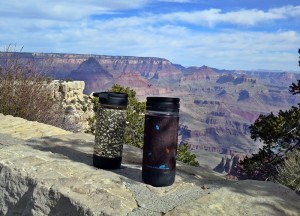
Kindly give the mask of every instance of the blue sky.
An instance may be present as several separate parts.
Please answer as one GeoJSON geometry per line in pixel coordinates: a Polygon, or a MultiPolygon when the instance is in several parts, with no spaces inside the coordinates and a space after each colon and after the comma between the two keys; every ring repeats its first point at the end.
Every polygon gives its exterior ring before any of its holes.
{"type": "Polygon", "coordinates": [[[244,70],[263,69],[293,71],[300,71],[298,64],[299,55],[297,52],[300,47],[300,0],[294,0],[172,0],[55,0],[21,0],[0,0],[0,45],[3,50],[8,44],[15,44],[27,52],[54,52],[86,54],[158,57],[166,58],[172,62],[186,66],[200,66],[205,65],[222,69],[239,69],[244,70]]]}

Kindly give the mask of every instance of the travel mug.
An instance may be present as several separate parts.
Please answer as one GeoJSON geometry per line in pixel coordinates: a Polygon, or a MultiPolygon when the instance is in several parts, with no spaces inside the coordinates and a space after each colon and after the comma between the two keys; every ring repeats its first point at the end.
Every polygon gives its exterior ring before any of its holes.
{"type": "Polygon", "coordinates": [[[99,106],[96,115],[95,143],[94,147],[93,160],[93,165],[98,168],[107,169],[116,169],[120,168],[122,159],[123,146],[124,138],[124,133],[127,115],[128,96],[126,93],[104,92],[98,93],[93,93],[93,96],[99,97],[99,106]]]}
{"type": "Polygon", "coordinates": [[[142,178],[145,183],[158,187],[171,185],[174,183],[176,171],[176,160],[178,136],[179,108],[179,98],[161,97],[147,97],[144,131],[143,163],[142,166],[142,178]]]}

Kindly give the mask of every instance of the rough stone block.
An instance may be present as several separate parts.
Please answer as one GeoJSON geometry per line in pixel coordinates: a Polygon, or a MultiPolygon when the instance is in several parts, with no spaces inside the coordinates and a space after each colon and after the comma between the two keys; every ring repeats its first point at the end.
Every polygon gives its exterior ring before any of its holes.
{"type": "Polygon", "coordinates": [[[6,134],[16,138],[23,139],[29,139],[33,137],[53,136],[54,135],[72,134],[72,132],[66,131],[62,129],[52,126],[32,121],[28,121],[24,119],[7,115],[1,115],[0,122],[0,133],[6,134]]]}
{"type": "Polygon", "coordinates": [[[0,156],[0,195],[0,215],[80,215],[126,215],[137,207],[136,203],[132,195],[131,191],[127,189],[118,175],[107,171],[97,169],[82,163],[73,162],[62,156],[57,154],[35,150],[28,146],[24,145],[13,145],[1,149],[0,156]]]}
{"type": "Polygon", "coordinates": [[[103,170],[94,168],[92,162],[94,136],[87,134],[71,133],[63,135],[53,135],[58,132],[54,127],[38,123],[34,123],[18,118],[0,115],[0,215],[61,215],[65,216],[72,215],[127,215],[131,216],[140,215],[278,215],[300,215],[300,196],[293,191],[281,185],[270,182],[248,181],[226,181],[223,176],[203,167],[190,167],[178,161],[175,183],[170,186],[157,188],[144,184],[141,177],[142,150],[132,146],[124,145],[122,165],[121,169],[113,170],[103,170]],[[38,137],[34,131],[44,131],[48,136],[38,137]],[[7,137],[16,134],[19,139],[7,137]],[[27,133],[35,133],[29,139],[27,133]],[[23,132],[24,125],[29,125],[23,132]],[[1,134],[2,130],[6,135],[1,134]]]}

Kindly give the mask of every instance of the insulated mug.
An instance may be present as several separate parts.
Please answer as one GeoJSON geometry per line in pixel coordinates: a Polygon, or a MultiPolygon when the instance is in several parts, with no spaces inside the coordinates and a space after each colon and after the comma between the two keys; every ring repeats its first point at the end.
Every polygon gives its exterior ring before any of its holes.
{"type": "Polygon", "coordinates": [[[174,183],[176,171],[176,160],[178,136],[179,108],[179,98],[161,97],[147,97],[144,131],[144,144],[143,153],[142,176],[143,181],[148,184],[159,187],[172,185],[174,183]]]}
{"type": "Polygon", "coordinates": [[[96,115],[95,143],[94,147],[93,160],[93,165],[98,168],[107,169],[116,169],[120,168],[122,159],[123,146],[124,138],[124,133],[127,115],[128,96],[126,93],[104,92],[98,93],[93,93],[93,96],[99,97],[99,106],[96,115]]]}

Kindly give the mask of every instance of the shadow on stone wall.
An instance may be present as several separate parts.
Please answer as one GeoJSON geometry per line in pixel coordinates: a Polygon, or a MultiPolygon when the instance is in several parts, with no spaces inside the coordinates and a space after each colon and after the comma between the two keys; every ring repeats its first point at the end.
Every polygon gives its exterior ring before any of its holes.
{"type": "MultiPolygon", "coordinates": [[[[28,145],[37,150],[55,153],[55,157],[61,158],[63,157],[67,159],[71,160],[75,162],[83,163],[89,166],[93,166],[93,156],[94,136],[87,134],[72,134],[70,135],[57,136],[38,138],[34,138],[27,141],[27,145],[28,145]]],[[[138,182],[142,182],[141,174],[142,152],[141,150],[132,146],[124,145],[123,152],[123,157],[121,169],[111,170],[110,171],[130,179],[138,182]]]]}

